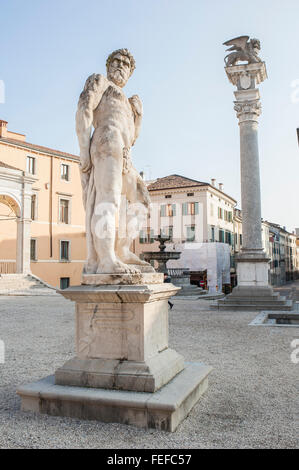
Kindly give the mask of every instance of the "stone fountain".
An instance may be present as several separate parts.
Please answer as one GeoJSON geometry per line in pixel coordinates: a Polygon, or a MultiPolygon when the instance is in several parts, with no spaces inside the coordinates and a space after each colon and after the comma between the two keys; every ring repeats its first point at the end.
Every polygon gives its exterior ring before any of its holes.
{"type": "Polygon", "coordinates": [[[159,242],[159,251],[153,251],[143,252],[144,258],[145,261],[149,262],[152,260],[157,260],[158,264],[157,272],[162,273],[166,273],[168,272],[166,264],[169,260],[176,260],[180,258],[181,252],[171,251],[166,251],[166,245],[164,244],[172,239],[170,237],[162,236],[161,234],[154,238],[154,240],[159,242]]]}

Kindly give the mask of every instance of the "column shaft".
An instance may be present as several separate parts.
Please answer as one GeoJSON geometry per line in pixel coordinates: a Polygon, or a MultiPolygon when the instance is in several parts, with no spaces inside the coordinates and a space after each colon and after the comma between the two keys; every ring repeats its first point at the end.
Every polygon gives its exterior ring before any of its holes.
{"type": "Polygon", "coordinates": [[[261,221],[261,205],[260,182],[259,162],[258,139],[258,122],[251,120],[240,122],[240,146],[241,168],[241,186],[242,210],[243,252],[262,250],[261,221]]]}

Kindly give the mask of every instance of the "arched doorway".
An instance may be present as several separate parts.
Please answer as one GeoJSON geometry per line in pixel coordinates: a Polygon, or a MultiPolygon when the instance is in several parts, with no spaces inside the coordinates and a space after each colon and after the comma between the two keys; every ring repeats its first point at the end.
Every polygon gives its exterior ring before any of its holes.
{"type": "Polygon", "coordinates": [[[20,225],[18,222],[21,216],[21,210],[16,200],[7,194],[0,194],[0,274],[6,274],[20,272],[20,266],[17,266],[18,239],[20,225]]]}
{"type": "Polygon", "coordinates": [[[0,161],[0,217],[2,215],[0,222],[0,259],[3,264],[7,260],[14,260],[7,263],[16,263],[8,265],[2,264],[2,268],[8,273],[13,272],[26,274],[30,272],[30,240],[32,188],[32,184],[37,180],[21,170],[10,166],[0,161]],[[15,258],[10,258],[11,253],[15,253],[15,258]],[[12,234],[8,231],[11,226],[12,234]],[[1,227],[3,236],[1,236],[1,227]]]}

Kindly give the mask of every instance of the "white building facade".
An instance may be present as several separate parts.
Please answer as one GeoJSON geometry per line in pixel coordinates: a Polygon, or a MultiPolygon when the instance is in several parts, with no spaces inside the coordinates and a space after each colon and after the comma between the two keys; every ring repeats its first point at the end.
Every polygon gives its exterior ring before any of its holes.
{"type": "MultiPolygon", "coordinates": [[[[194,247],[193,263],[188,266],[181,266],[180,262],[174,266],[173,262],[169,267],[183,267],[195,271],[207,271],[208,288],[213,291],[222,289],[222,278],[224,283],[230,284],[230,263],[226,263],[233,251],[234,237],[234,224],[233,217],[236,201],[225,193],[221,184],[217,187],[214,179],[211,183],[202,182],[177,175],[171,175],[164,178],[160,178],[148,184],[152,205],[147,225],[142,228],[139,239],[135,244],[135,252],[140,255],[144,251],[158,251],[158,243],[153,240],[160,233],[171,238],[167,250],[183,251],[182,246],[188,247],[188,253],[194,247]],[[218,243],[226,244],[226,248],[221,250],[214,246],[218,243]],[[211,244],[211,249],[201,246],[211,244]],[[219,272],[215,277],[212,271],[219,272]],[[209,257],[214,258],[208,262],[209,257]],[[223,276],[218,274],[223,271],[223,276]]],[[[182,256],[182,261],[186,258],[182,256]]]]}

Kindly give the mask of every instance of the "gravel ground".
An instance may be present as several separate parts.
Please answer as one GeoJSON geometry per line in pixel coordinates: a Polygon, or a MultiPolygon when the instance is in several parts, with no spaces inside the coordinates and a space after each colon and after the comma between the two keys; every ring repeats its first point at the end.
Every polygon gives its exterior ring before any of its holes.
{"type": "Polygon", "coordinates": [[[0,364],[0,448],[83,448],[128,449],[225,448],[298,448],[299,395],[298,378],[299,364],[293,364],[290,359],[292,339],[299,338],[299,328],[258,327],[248,326],[257,312],[226,312],[208,311],[208,301],[174,300],[175,305],[170,314],[170,345],[183,355],[187,361],[201,361],[214,367],[210,380],[209,389],[174,433],[138,429],[130,426],[37,415],[20,411],[20,398],[15,394],[18,386],[51,374],[69,358],[74,355],[74,305],[60,297],[0,297],[0,339],[5,340],[6,352],[5,364],[0,364]]]}

